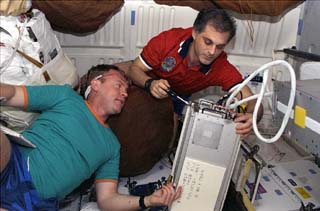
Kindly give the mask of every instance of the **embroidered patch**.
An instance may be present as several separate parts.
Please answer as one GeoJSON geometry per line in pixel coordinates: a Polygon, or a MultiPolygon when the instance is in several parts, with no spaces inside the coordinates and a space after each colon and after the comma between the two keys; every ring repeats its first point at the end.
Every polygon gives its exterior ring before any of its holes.
{"type": "Polygon", "coordinates": [[[176,61],[174,57],[166,57],[162,63],[161,65],[163,70],[167,72],[170,72],[176,64],[176,61]]]}

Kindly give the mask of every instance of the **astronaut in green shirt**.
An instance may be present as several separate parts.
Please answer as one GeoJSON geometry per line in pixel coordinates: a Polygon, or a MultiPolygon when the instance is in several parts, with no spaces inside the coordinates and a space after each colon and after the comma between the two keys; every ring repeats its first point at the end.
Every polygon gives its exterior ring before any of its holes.
{"type": "Polygon", "coordinates": [[[124,75],[116,66],[104,65],[105,71],[100,75],[91,80],[87,95],[86,101],[68,86],[13,86],[1,84],[1,105],[6,105],[20,107],[30,111],[40,111],[41,115],[28,129],[23,132],[23,136],[37,146],[35,149],[21,146],[9,141],[7,136],[1,133],[1,208],[8,209],[18,206],[25,210],[43,209],[48,210],[57,210],[57,203],[54,199],[58,200],[63,198],[85,180],[94,175],[98,205],[101,210],[137,210],[141,208],[154,206],[169,205],[181,195],[181,187],[175,189],[172,184],[166,185],[149,196],[141,197],[122,195],[117,192],[120,152],[120,144],[106,122],[109,116],[121,112],[127,97],[128,83],[124,75]],[[25,199],[25,193],[29,194],[31,199],[19,204],[15,198],[9,196],[13,191],[25,199]],[[28,178],[32,184],[29,190],[24,188],[20,189],[28,178]],[[16,180],[12,181],[13,172],[23,172],[16,175],[16,180]],[[48,207],[52,201],[54,205],[49,208],[48,207]],[[18,166],[19,171],[14,169],[18,166]]]}

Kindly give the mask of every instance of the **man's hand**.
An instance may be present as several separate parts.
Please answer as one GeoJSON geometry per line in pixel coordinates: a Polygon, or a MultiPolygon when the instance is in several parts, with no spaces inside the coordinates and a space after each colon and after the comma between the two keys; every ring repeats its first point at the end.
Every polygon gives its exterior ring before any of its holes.
{"type": "Polygon", "coordinates": [[[245,138],[249,136],[251,132],[253,127],[252,126],[252,117],[253,117],[252,113],[237,113],[236,117],[234,121],[234,122],[238,123],[235,128],[237,134],[241,135],[241,138],[245,138]]]}
{"type": "MultiPolygon", "coordinates": [[[[105,210],[103,211],[110,210],[118,211],[131,210],[139,210],[139,197],[135,196],[118,194],[117,190],[118,184],[117,180],[113,181],[111,180],[106,182],[100,182],[96,183],[96,188],[98,205],[100,210],[105,210]]],[[[144,202],[145,206],[149,207],[154,206],[170,206],[174,201],[180,197],[182,192],[181,187],[175,189],[171,183],[167,185],[163,185],[162,188],[156,191],[151,195],[145,197],[144,202]]]]}
{"type": "Polygon", "coordinates": [[[168,185],[163,185],[162,188],[154,192],[152,195],[145,197],[145,204],[147,207],[154,206],[169,206],[176,200],[180,197],[182,192],[182,188],[180,187],[179,186],[176,190],[172,184],[166,184],[168,185]]]}
{"type": "Polygon", "coordinates": [[[150,87],[150,92],[155,98],[162,99],[168,96],[167,91],[170,87],[170,86],[167,80],[161,79],[152,81],[150,87]]]}

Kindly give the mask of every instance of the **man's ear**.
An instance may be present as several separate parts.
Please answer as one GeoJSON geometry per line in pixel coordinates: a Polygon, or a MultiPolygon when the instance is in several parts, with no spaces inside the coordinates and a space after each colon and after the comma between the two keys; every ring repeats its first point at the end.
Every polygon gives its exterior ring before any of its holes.
{"type": "Polygon", "coordinates": [[[97,91],[99,88],[99,83],[100,85],[99,80],[96,80],[94,79],[90,81],[92,82],[90,83],[91,87],[92,90],[97,91]]]}
{"type": "Polygon", "coordinates": [[[194,40],[198,32],[195,31],[195,29],[192,29],[192,36],[194,40]]]}

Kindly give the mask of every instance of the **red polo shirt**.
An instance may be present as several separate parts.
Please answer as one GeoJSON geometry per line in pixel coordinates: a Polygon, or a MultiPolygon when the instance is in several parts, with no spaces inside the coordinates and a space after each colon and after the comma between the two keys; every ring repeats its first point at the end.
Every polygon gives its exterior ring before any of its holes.
{"type": "Polygon", "coordinates": [[[216,59],[215,59],[211,65],[207,65],[188,67],[188,63],[186,57],[189,47],[193,40],[192,35],[192,28],[182,29],[184,28],[175,28],[165,31],[152,38],[144,48],[140,56],[141,61],[151,70],[147,72],[150,77],[166,79],[169,83],[172,89],[179,94],[191,94],[211,86],[220,86],[226,91],[236,84],[242,81],[242,76],[235,67],[228,62],[226,53],[222,52],[220,56],[216,59]]]}

